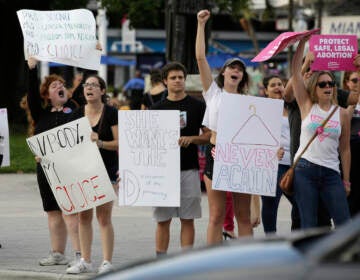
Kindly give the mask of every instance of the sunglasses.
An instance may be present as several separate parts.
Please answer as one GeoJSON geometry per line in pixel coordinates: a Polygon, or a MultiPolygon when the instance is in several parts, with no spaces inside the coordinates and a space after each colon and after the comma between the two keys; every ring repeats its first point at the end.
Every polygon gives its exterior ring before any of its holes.
{"type": "Polygon", "coordinates": [[[357,78],[353,78],[349,80],[354,83],[358,83],[359,81],[359,79],[357,78]]]}
{"type": "Polygon", "coordinates": [[[319,88],[325,88],[327,85],[331,88],[335,87],[336,83],[335,81],[321,81],[323,82],[319,82],[318,81],[317,86],[319,86],[319,88]]]}

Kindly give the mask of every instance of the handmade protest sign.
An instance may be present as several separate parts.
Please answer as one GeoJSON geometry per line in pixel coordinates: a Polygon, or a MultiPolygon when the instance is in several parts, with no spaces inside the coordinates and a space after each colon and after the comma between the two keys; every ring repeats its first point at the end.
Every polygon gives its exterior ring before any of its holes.
{"type": "Polygon", "coordinates": [[[87,118],[84,117],[79,119],[54,128],[26,139],[28,145],[31,151],[37,156],[41,158],[41,166],[57,201],[64,214],[72,214],[86,210],[117,199],[96,143],[91,141],[90,136],[92,130],[87,118]]]}
{"type": "Polygon", "coordinates": [[[17,11],[18,16],[24,39],[24,46],[25,58],[32,57],[42,61],[50,61],[83,68],[95,70],[99,70],[100,64],[101,52],[96,49],[97,40],[96,37],[96,23],[93,15],[91,11],[84,9],[76,9],[78,10],[50,11],[22,10],[17,11]]]}
{"type": "Polygon", "coordinates": [[[7,109],[5,108],[0,108],[0,167],[10,166],[10,158],[9,139],[9,131],[7,113],[7,109]]]}
{"type": "Polygon", "coordinates": [[[276,186],[278,165],[277,152],[280,146],[281,128],[281,123],[283,107],[283,101],[279,100],[233,94],[225,94],[219,109],[218,129],[217,134],[212,186],[213,189],[227,191],[271,196],[275,196],[276,192],[276,186]]]}
{"type": "Polygon", "coordinates": [[[318,70],[341,71],[356,71],[356,68],[353,63],[354,58],[357,54],[358,44],[356,35],[315,35],[310,38],[309,44],[309,48],[314,54],[315,58],[311,66],[311,70],[318,70]]]}
{"type": "Polygon", "coordinates": [[[119,189],[119,205],[144,206],[180,206],[180,149],[178,143],[180,136],[180,112],[176,110],[134,110],[124,111],[120,110],[118,113],[119,129],[119,167],[121,179],[119,189]]]}
{"type": "Polygon", "coordinates": [[[251,60],[253,62],[262,62],[267,60],[271,58],[289,46],[292,45],[298,41],[305,37],[319,32],[320,29],[314,29],[314,30],[299,32],[286,32],[282,33],[267,45],[256,57],[251,60]]]}

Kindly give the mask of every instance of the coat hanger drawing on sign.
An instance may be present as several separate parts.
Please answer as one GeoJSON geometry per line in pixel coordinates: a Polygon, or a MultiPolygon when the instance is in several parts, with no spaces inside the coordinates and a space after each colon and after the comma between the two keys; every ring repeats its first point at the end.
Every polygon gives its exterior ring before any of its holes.
{"type": "Polygon", "coordinates": [[[256,108],[252,103],[249,107],[249,110],[252,110],[252,113],[239,129],[230,142],[234,144],[249,145],[254,145],[275,146],[275,147],[279,146],[279,142],[273,135],[268,127],[265,123],[256,113],[256,108]],[[254,133],[256,133],[256,138],[254,137],[254,133]]]}

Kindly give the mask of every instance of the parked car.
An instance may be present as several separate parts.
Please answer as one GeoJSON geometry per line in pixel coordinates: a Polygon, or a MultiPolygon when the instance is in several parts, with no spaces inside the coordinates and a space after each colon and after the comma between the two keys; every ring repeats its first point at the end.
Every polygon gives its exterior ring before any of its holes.
{"type": "Polygon", "coordinates": [[[260,239],[247,238],[227,241],[215,246],[210,246],[172,255],[162,258],[148,260],[125,266],[111,273],[99,276],[95,279],[107,280],[122,279],[168,279],[172,280],[179,279],[264,279],[268,280],[295,279],[320,279],[333,280],[360,279],[360,215],[350,222],[334,230],[317,229],[295,232],[285,237],[271,236],[260,239]]]}

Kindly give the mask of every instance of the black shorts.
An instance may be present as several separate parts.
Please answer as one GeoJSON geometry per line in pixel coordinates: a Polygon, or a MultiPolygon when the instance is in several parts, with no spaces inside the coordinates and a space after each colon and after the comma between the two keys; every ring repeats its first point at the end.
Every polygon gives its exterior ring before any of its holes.
{"type": "Polygon", "coordinates": [[[212,144],[208,144],[206,148],[206,155],[205,153],[206,159],[206,164],[204,172],[204,176],[205,175],[211,180],[212,180],[213,172],[214,160],[211,154],[211,151],[213,147],[215,147],[216,146],[212,144]]]}
{"type": "Polygon", "coordinates": [[[38,162],[37,167],[37,179],[39,187],[41,198],[42,198],[43,208],[45,212],[54,211],[59,210],[57,211],[61,211],[61,210],[57,202],[53,193],[40,164],[38,162]]]}

